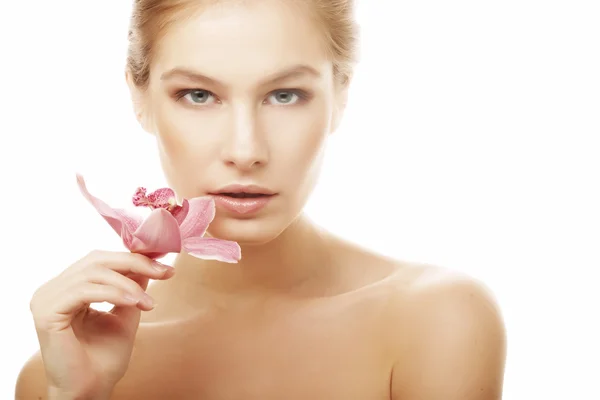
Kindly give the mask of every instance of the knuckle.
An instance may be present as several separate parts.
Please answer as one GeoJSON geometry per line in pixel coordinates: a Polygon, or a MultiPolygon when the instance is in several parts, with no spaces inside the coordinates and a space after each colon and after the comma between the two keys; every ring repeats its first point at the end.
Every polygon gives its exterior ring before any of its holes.
{"type": "Polygon", "coordinates": [[[114,258],[114,252],[98,249],[93,249],[83,258],[89,263],[103,263],[110,259],[114,258]]]}
{"type": "Polygon", "coordinates": [[[78,272],[80,277],[85,281],[90,281],[95,278],[98,274],[99,267],[94,264],[90,264],[92,265],[87,266],[78,272]]]}
{"type": "Polygon", "coordinates": [[[92,250],[86,255],[74,263],[69,267],[63,271],[63,274],[69,275],[73,272],[78,272],[86,269],[98,263],[102,258],[102,251],[98,250],[92,250]]]}
{"type": "Polygon", "coordinates": [[[30,309],[33,319],[35,326],[43,326],[46,320],[48,320],[47,311],[42,307],[46,304],[44,302],[36,298],[30,302],[30,309]]]}
{"type": "Polygon", "coordinates": [[[36,312],[38,308],[38,304],[41,300],[40,299],[45,288],[45,285],[42,285],[34,291],[33,295],[31,296],[29,304],[30,310],[30,311],[35,312],[36,312]]]}
{"type": "Polygon", "coordinates": [[[37,311],[37,303],[36,298],[32,298],[30,302],[29,303],[29,308],[31,313],[35,315],[37,311]]]}
{"type": "Polygon", "coordinates": [[[91,259],[96,259],[100,258],[103,254],[104,252],[101,250],[97,249],[93,249],[87,254],[86,258],[91,259]]]}
{"type": "Polygon", "coordinates": [[[104,263],[97,262],[96,262],[88,264],[82,271],[87,277],[97,276],[107,270],[107,268],[104,263]]]}

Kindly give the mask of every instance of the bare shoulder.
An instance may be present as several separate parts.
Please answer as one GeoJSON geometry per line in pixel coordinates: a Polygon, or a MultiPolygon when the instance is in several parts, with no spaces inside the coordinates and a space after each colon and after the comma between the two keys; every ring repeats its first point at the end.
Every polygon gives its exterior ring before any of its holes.
{"type": "Polygon", "coordinates": [[[390,307],[387,324],[400,324],[402,330],[406,330],[406,322],[409,318],[412,326],[429,329],[432,324],[449,322],[449,318],[474,318],[497,327],[502,318],[496,298],[490,287],[483,282],[461,272],[429,263],[395,259],[360,249],[363,256],[359,268],[363,276],[373,275],[376,279],[368,287],[380,292],[385,297],[390,307]]]}
{"type": "Polygon", "coordinates": [[[501,398],[506,348],[505,328],[501,312],[494,294],[486,284],[464,274],[444,268],[430,265],[414,265],[410,279],[398,279],[393,284],[398,285],[397,295],[391,298],[392,306],[386,322],[389,327],[389,339],[392,352],[395,356],[392,387],[395,398],[410,398],[421,396],[425,398],[451,400],[455,399],[492,400],[501,398]]]}
{"type": "Polygon", "coordinates": [[[15,400],[38,400],[47,399],[47,384],[44,366],[42,359],[41,354],[38,350],[24,364],[18,376],[15,391],[15,400]]]}
{"type": "Polygon", "coordinates": [[[356,261],[350,270],[358,271],[366,284],[354,293],[368,293],[386,308],[381,319],[381,330],[389,358],[392,399],[426,398],[433,400],[501,400],[506,352],[506,334],[502,315],[494,294],[488,285],[463,273],[431,264],[391,259],[357,247],[347,247],[349,256],[356,261]]]}
{"type": "Polygon", "coordinates": [[[448,337],[452,334],[474,335],[483,333],[493,335],[497,340],[501,340],[504,333],[504,325],[501,311],[494,293],[485,283],[462,273],[438,266],[423,264],[414,264],[408,278],[400,279],[401,272],[397,273],[398,279],[392,283],[398,285],[397,296],[392,300],[393,306],[388,317],[391,326],[401,326],[404,331],[406,322],[410,321],[412,328],[420,342],[434,334],[436,340],[440,339],[441,335],[448,337]]]}

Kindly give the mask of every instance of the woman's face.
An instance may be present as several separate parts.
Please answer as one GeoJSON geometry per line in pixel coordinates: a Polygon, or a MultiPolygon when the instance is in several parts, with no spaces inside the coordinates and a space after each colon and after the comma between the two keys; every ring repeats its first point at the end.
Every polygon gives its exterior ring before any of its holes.
{"type": "Polygon", "coordinates": [[[223,188],[229,185],[256,185],[276,195],[242,199],[227,195],[216,196],[217,214],[209,230],[211,236],[247,244],[262,244],[276,237],[299,215],[317,180],[328,134],[336,128],[343,109],[345,90],[334,83],[331,64],[324,49],[322,35],[309,18],[303,18],[297,7],[278,0],[212,6],[193,18],[178,21],[159,42],[151,70],[148,90],[137,94],[138,113],[145,129],[156,136],[163,168],[169,184],[180,197],[190,198],[231,191],[223,188]]]}

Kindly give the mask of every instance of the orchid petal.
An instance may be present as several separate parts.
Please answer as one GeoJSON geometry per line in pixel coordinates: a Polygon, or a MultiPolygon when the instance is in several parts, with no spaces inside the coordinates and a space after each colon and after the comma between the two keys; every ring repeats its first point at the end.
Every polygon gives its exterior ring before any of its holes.
{"type": "Polygon", "coordinates": [[[143,218],[140,216],[122,209],[113,208],[98,198],[90,194],[86,186],[84,179],[81,175],[77,174],[77,182],[80,190],[83,195],[109,224],[120,236],[123,240],[125,246],[129,248],[132,238],[132,234],[142,224],[143,218]]]}
{"type": "Polygon", "coordinates": [[[133,242],[130,251],[138,253],[161,253],[180,252],[181,248],[181,237],[178,224],[175,218],[165,209],[160,208],[153,210],[133,234],[133,242]]]}
{"type": "Polygon", "coordinates": [[[231,263],[237,263],[241,258],[241,249],[237,242],[224,240],[213,238],[191,237],[183,240],[183,249],[189,254],[195,257],[208,260],[216,260],[231,263]]]}
{"type": "Polygon", "coordinates": [[[214,200],[210,197],[197,197],[189,200],[189,210],[185,219],[181,224],[180,228],[181,232],[181,237],[184,239],[194,237],[202,237],[205,233],[209,225],[215,217],[215,207],[214,200]]]}
{"type": "Polygon", "coordinates": [[[187,216],[189,211],[190,206],[189,205],[189,201],[186,199],[184,199],[181,206],[178,207],[171,212],[177,221],[179,225],[181,225],[187,216]]]}

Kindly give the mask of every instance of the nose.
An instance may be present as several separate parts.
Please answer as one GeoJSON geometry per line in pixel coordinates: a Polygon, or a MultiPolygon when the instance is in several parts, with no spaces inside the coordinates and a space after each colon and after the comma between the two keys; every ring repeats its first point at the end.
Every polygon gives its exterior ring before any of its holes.
{"type": "Polygon", "coordinates": [[[222,159],[228,166],[233,166],[242,171],[247,171],[261,167],[268,163],[268,147],[265,138],[256,127],[257,124],[255,116],[250,112],[241,110],[231,118],[232,128],[227,132],[222,152],[222,159]]]}

